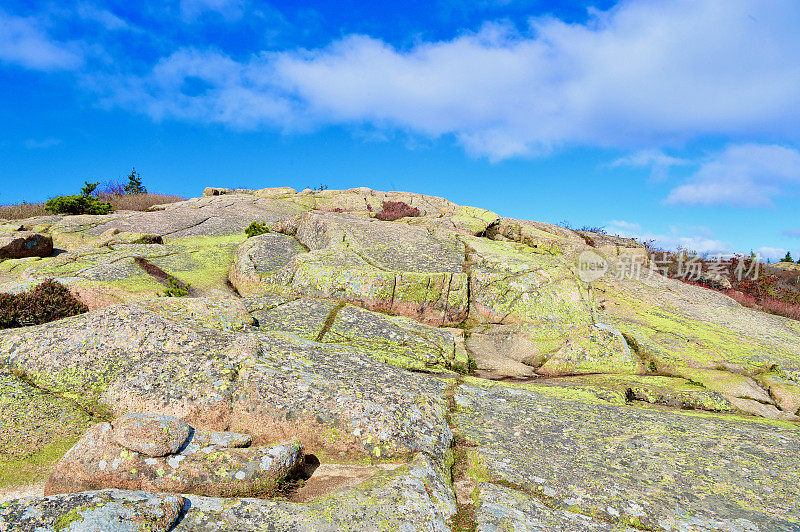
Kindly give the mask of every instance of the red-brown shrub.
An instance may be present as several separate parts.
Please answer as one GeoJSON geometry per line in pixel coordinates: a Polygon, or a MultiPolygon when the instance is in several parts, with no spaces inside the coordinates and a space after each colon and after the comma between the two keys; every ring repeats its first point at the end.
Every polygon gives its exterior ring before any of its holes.
{"type": "Polygon", "coordinates": [[[377,213],[375,217],[383,221],[393,221],[405,217],[417,217],[421,215],[419,209],[412,207],[401,201],[398,202],[384,201],[382,205],[383,210],[377,213]]]}
{"type": "Polygon", "coordinates": [[[38,285],[31,291],[18,294],[0,294],[0,328],[6,328],[40,324],[86,312],[88,308],[71,294],[68,288],[54,280],[48,279],[38,285]]]}
{"type": "Polygon", "coordinates": [[[765,299],[760,302],[760,304],[763,310],[769,313],[782,316],[800,321],[800,305],[793,305],[782,301],[771,299],[765,299]]]}

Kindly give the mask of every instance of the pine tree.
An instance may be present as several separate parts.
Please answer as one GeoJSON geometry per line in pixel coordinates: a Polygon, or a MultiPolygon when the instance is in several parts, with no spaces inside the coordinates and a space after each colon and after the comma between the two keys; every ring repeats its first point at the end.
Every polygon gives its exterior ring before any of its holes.
{"type": "Polygon", "coordinates": [[[91,183],[87,181],[85,181],[85,185],[81,190],[82,195],[87,196],[89,196],[95,191],[99,184],[99,182],[95,182],[91,183]]]}
{"type": "Polygon", "coordinates": [[[789,251],[787,251],[786,256],[780,261],[783,262],[794,262],[789,251]]]}
{"type": "Polygon", "coordinates": [[[147,192],[146,188],[142,184],[142,182],[139,173],[135,170],[134,166],[131,173],[128,177],[128,184],[124,186],[125,192],[129,194],[146,194],[147,192]]]}

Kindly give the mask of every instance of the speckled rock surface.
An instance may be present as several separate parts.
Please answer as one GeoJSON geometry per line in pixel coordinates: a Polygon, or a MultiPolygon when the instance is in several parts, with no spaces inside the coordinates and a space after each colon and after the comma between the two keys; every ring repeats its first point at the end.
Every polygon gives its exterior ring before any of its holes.
{"type": "Polygon", "coordinates": [[[230,419],[230,430],[252,434],[273,441],[296,435],[309,452],[329,460],[346,459],[370,460],[407,457],[414,452],[423,452],[442,460],[452,437],[446,419],[445,383],[433,377],[396,368],[359,351],[341,346],[319,343],[286,333],[261,333],[250,336],[253,357],[240,366],[232,400],[233,408],[230,419]]]}
{"type": "MultiPolygon", "coordinates": [[[[0,338],[0,360],[46,390],[71,397],[88,409],[119,414],[146,411],[172,415],[200,429],[240,431],[252,435],[259,441],[280,441],[297,435],[313,452],[340,454],[355,458],[405,456],[420,449],[441,457],[449,445],[450,431],[445,421],[444,382],[422,374],[410,373],[382,362],[391,353],[389,346],[376,354],[369,352],[369,342],[379,342],[374,337],[352,347],[331,343],[319,343],[286,331],[260,332],[256,327],[231,319],[230,307],[217,299],[202,306],[203,299],[168,299],[163,306],[151,301],[113,307],[40,326],[7,331],[0,338]]],[[[442,345],[454,350],[452,340],[446,344],[448,334],[433,329],[442,345]]],[[[441,353],[434,342],[427,349],[432,353],[441,353]]],[[[398,332],[415,330],[406,322],[407,329],[396,327],[398,332]]]]}
{"type": "Polygon", "coordinates": [[[359,486],[307,504],[241,499],[226,500],[197,497],[190,497],[190,508],[175,530],[205,532],[238,531],[242,532],[263,529],[288,530],[314,532],[399,530],[408,531],[449,531],[452,516],[456,510],[453,493],[445,479],[446,472],[422,455],[418,455],[406,465],[394,471],[381,473],[359,486]]]}
{"type": "Polygon", "coordinates": [[[112,422],[112,440],[115,444],[150,457],[160,457],[176,453],[188,440],[193,430],[190,426],[171,416],[151,414],[131,413],[121,416],[112,422]]]}
{"type": "MultiPolygon", "coordinates": [[[[486,482],[517,490],[504,512],[512,515],[521,498],[543,501],[551,509],[593,516],[619,526],[664,530],[797,530],[800,525],[800,500],[796,497],[800,474],[795,464],[795,453],[800,443],[800,428],[796,424],[762,421],[613,404],[579,394],[565,394],[561,389],[530,386],[519,388],[474,381],[478,386],[464,384],[455,391],[456,412],[452,416],[455,430],[466,439],[470,478],[477,483],[478,501],[482,501],[481,486],[486,482]]],[[[478,520],[493,520],[499,501],[490,494],[494,506],[478,505],[478,520]]]]}
{"type": "Polygon", "coordinates": [[[50,532],[61,531],[84,532],[108,531],[121,532],[166,532],[172,529],[185,503],[184,497],[172,494],[154,494],[141,492],[114,490],[105,490],[39,498],[19,499],[0,504],[0,531],[37,532],[50,532]]]}
{"type": "MultiPolygon", "coordinates": [[[[126,413],[145,412],[171,416],[197,430],[175,455],[146,456],[131,438],[118,448],[125,451],[125,487],[188,490],[185,484],[166,485],[146,460],[164,461],[200,448],[181,462],[187,466],[207,448],[224,449],[220,464],[243,464],[243,453],[297,439],[323,465],[340,472],[360,467],[342,486],[308,479],[314,498],[296,499],[292,489],[264,500],[190,496],[178,520],[177,530],[594,530],[767,531],[800,529],[797,501],[800,398],[800,322],[745,308],[721,293],[668,279],[642,265],[636,278],[610,274],[587,284],[578,275],[578,256],[587,250],[614,264],[644,258],[645,249],[633,240],[511,218],[428,195],[360,189],[313,191],[279,187],[260,190],[208,189],[204,197],[152,208],[152,212],[118,212],[103,216],[43,216],[1,226],[2,235],[25,229],[53,237],[52,256],[0,260],[0,292],[20,292],[51,276],[65,283],[92,309],[89,313],[38,326],[0,331],[0,489],[10,493],[42,477],[89,426],[109,426],[126,413]],[[385,201],[403,201],[421,214],[389,222],[375,218],[385,201]],[[190,286],[185,297],[162,297],[170,277],[190,286]],[[242,231],[253,222],[263,223],[270,232],[249,239],[242,231]]],[[[219,495],[241,468],[220,467],[219,495]]],[[[183,436],[160,442],[171,452],[183,436]]]]}
{"type": "Polygon", "coordinates": [[[93,423],[91,415],[69,398],[61,397],[40,389],[4,369],[0,369],[0,488],[15,484],[20,477],[36,480],[48,477],[49,470],[60,457],[93,423]]]}
{"type": "MultiPolygon", "coordinates": [[[[295,255],[279,272],[271,276],[263,290],[275,290],[302,295],[347,301],[371,310],[385,311],[408,316],[431,325],[451,325],[461,322],[468,312],[467,277],[463,270],[465,248],[455,235],[401,223],[383,222],[374,219],[337,213],[312,212],[301,219],[295,233],[297,240],[311,251],[295,255]]],[[[247,262],[256,259],[252,253],[242,252],[247,262]]],[[[272,258],[263,259],[271,264],[272,258]]]]}
{"type": "Polygon", "coordinates": [[[476,505],[477,523],[477,532],[499,531],[526,531],[547,532],[551,531],[564,532],[637,530],[633,528],[616,526],[612,523],[594,519],[588,516],[559,509],[553,509],[534,497],[514,489],[490,483],[481,483],[477,485],[478,498],[476,505]]]}

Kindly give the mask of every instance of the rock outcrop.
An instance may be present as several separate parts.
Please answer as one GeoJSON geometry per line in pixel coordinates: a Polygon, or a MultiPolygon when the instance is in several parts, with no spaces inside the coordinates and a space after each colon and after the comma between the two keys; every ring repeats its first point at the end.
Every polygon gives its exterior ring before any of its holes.
{"type": "Polygon", "coordinates": [[[274,495],[280,486],[295,471],[302,466],[303,450],[299,442],[287,442],[269,447],[249,448],[252,438],[248,435],[225,432],[200,432],[173,417],[160,415],[127,414],[110,423],[105,422],[95,425],[68,451],[55,466],[44,488],[45,495],[107,489],[111,488],[153,492],[167,492],[224,497],[259,496],[274,495]]]}
{"type": "Polygon", "coordinates": [[[0,331],[0,488],[47,479],[47,497],[0,502],[0,530],[74,529],[113,521],[108,530],[376,530],[796,530],[800,525],[800,468],[793,462],[800,440],[800,324],[744,307],[720,292],[666,278],[647,267],[644,248],[632,240],[510,218],[427,195],[359,189],[297,192],[289,187],[258,190],[208,188],[201,198],[155,207],[151,212],[119,212],[103,216],[47,216],[20,221],[19,226],[53,239],[53,254],[0,260],[0,292],[17,292],[53,277],[86,301],[91,312],[40,325],[0,331]],[[585,282],[579,274],[579,256],[589,251],[610,265],[607,275],[585,282]],[[386,222],[375,217],[384,202],[404,202],[415,215],[386,222]],[[190,287],[185,297],[165,297],[171,282],[190,287]],[[306,461],[314,459],[337,474],[311,474],[306,461]],[[256,221],[269,231],[248,239],[243,230],[256,221]]]}
{"type": "Polygon", "coordinates": [[[17,259],[33,257],[45,257],[50,255],[53,250],[53,240],[51,236],[44,234],[27,231],[18,231],[14,232],[4,232],[0,233],[0,260],[7,259],[17,259]]]}
{"type": "Polygon", "coordinates": [[[172,530],[186,502],[185,498],[179,495],[167,494],[154,494],[131,491],[106,490],[40,498],[19,499],[10,503],[0,503],[0,530],[18,530],[22,532],[80,531],[151,532],[165,532],[172,530]]]}

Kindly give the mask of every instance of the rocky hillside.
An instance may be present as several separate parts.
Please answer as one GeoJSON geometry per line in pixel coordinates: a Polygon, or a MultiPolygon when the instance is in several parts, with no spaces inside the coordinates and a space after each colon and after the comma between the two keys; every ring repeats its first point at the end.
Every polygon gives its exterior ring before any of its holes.
{"type": "Polygon", "coordinates": [[[757,531],[800,530],[798,449],[800,444],[800,322],[745,308],[721,293],[669,279],[647,268],[643,249],[634,241],[522,220],[420,194],[353,189],[344,191],[237,190],[208,188],[202,197],[138,212],[119,211],[105,216],[44,216],[0,225],[0,293],[21,293],[51,278],[67,286],[90,310],[76,317],[0,330],[0,495],[0,530],[404,530],[699,530],[757,531]],[[588,254],[610,266],[607,274],[587,280],[578,266],[588,254]],[[379,215],[391,203],[408,205],[406,218],[379,215]],[[244,234],[253,221],[264,225],[255,237],[244,234]]]}

